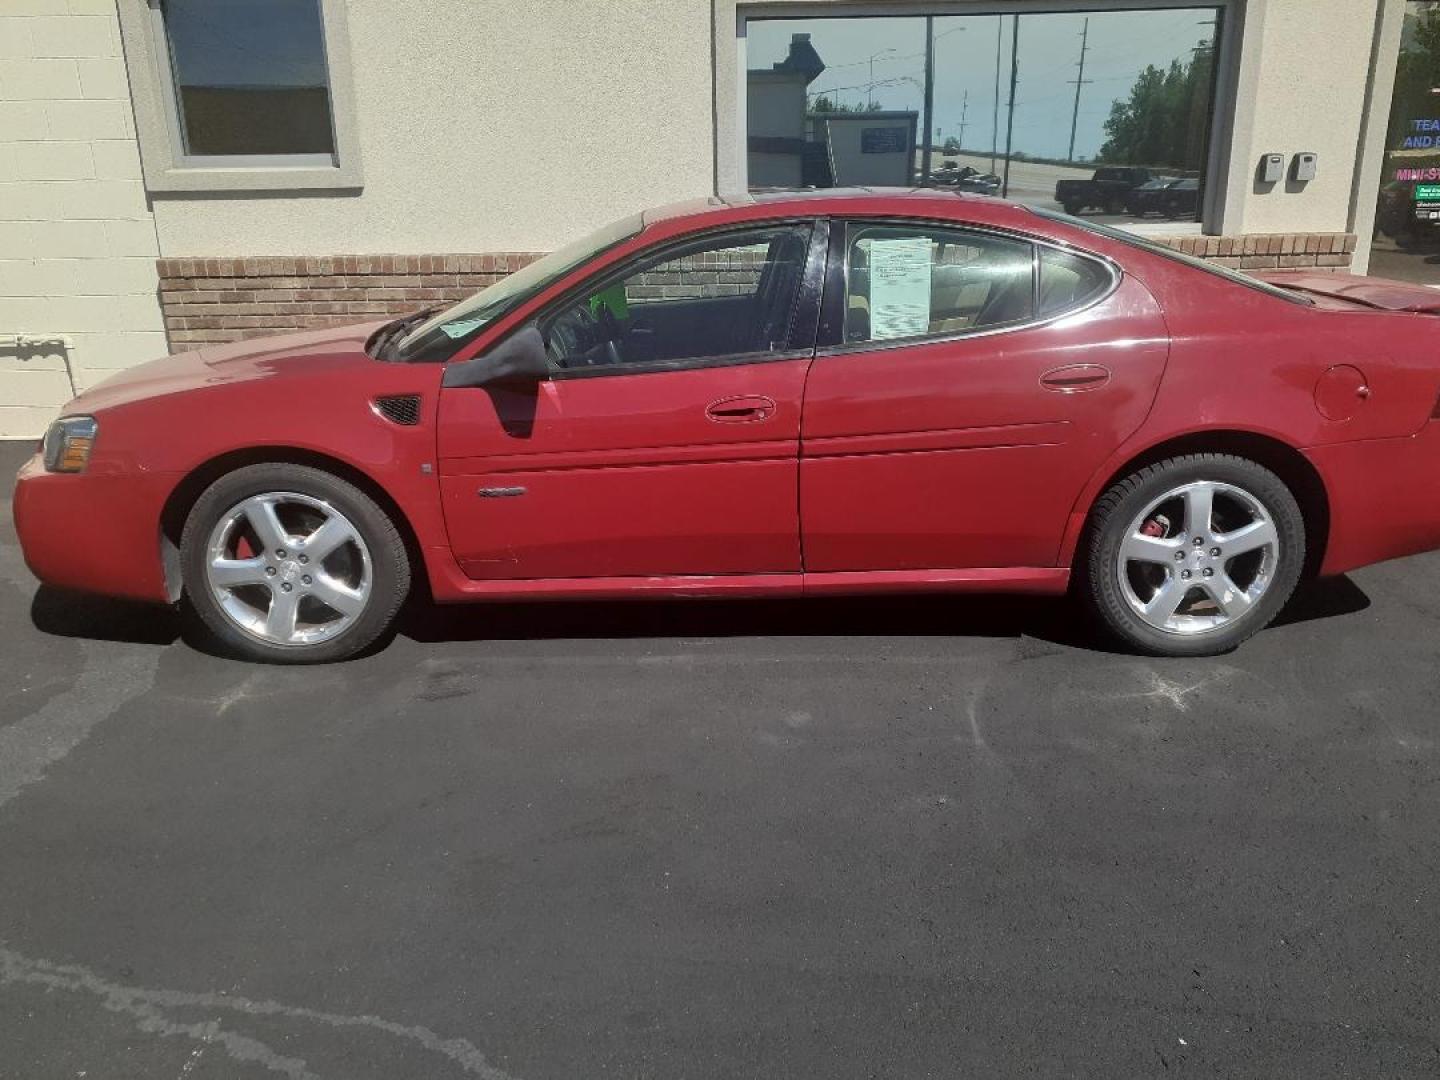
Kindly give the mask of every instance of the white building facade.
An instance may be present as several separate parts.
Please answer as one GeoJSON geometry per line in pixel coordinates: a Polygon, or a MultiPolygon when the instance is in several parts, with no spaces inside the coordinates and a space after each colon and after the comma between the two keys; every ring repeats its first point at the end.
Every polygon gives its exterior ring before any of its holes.
{"type": "Polygon", "coordinates": [[[545,0],[521,6],[438,0],[400,6],[372,0],[6,0],[0,7],[0,437],[34,437],[75,390],[164,352],[329,323],[362,321],[459,297],[594,227],[648,206],[763,183],[825,183],[823,128],[846,129],[852,155],[895,153],[895,140],[864,114],[908,116],[910,182],[952,183],[960,173],[994,174],[1010,196],[1055,207],[1061,179],[1088,183],[1111,163],[1142,167],[1175,190],[1151,212],[1141,193],[1109,188],[1081,212],[1165,237],[1187,250],[1245,267],[1303,266],[1439,280],[1426,204],[1440,205],[1440,160],[1426,157],[1440,131],[1428,46],[1433,4],[1416,0],[845,0],[791,0],[779,6],[720,0],[545,0]],[[1180,135],[1163,145],[1130,139],[1127,126],[1156,127],[1148,86],[1180,135]],[[818,58],[790,61],[799,35],[818,58]]]}

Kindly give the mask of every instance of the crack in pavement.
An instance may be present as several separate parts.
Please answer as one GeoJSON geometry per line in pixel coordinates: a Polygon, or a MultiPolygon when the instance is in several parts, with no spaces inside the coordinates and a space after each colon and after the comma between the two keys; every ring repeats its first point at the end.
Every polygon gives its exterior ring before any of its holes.
{"type": "MultiPolygon", "coordinates": [[[[136,697],[152,689],[161,651],[154,648],[118,648],[81,640],[82,666],[76,682],[26,718],[0,729],[0,807],[16,796],[23,788],[42,778],[49,766],[64,758],[100,724],[136,697]]],[[[0,542],[0,577],[28,595],[35,583],[23,566],[17,547],[0,542]]],[[[0,503],[0,513],[9,513],[9,500],[0,503]]]]}
{"type": "Polygon", "coordinates": [[[43,777],[48,767],[65,757],[99,725],[135,698],[152,689],[159,660],[159,650],[128,650],[117,656],[110,650],[109,662],[103,662],[101,649],[92,642],[82,642],[83,670],[71,688],[55,696],[26,718],[0,730],[0,807],[16,796],[22,789],[43,777]]]}
{"type": "Polygon", "coordinates": [[[166,1036],[190,1037],[203,1045],[218,1045],[236,1061],[254,1063],[297,1080],[320,1080],[303,1059],[281,1055],[256,1038],[222,1028],[217,1020],[186,1022],[167,1013],[183,1008],[229,1011],[251,1017],[280,1017],[338,1028],[363,1027],[416,1044],[425,1050],[441,1056],[469,1074],[488,1080],[516,1080],[509,1074],[493,1066],[476,1047],[464,1038],[443,1038],[424,1026],[407,1026],[372,1015],[344,1015],[232,995],[134,987],[110,982],[84,967],[30,958],[0,945],[0,985],[19,983],[96,996],[107,1010],[132,1017],[141,1031],[166,1036]]]}

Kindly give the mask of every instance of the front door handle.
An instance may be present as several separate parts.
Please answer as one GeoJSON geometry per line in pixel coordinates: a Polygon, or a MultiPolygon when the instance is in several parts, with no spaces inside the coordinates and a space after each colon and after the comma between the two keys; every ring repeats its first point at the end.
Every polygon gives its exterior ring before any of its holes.
{"type": "Polygon", "coordinates": [[[774,414],[776,407],[775,400],[758,394],[720,399],[712,402],[706,407],[705,414],[711,421],[719,423],[736,423],[759,422],[767,420],[774,414]]]}

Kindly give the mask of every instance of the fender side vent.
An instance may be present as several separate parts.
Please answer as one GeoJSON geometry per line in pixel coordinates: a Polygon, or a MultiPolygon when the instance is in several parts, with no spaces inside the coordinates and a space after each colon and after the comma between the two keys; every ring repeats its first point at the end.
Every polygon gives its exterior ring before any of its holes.
{"type": "Polygon", "coordinates": [[[395,424],[405,426],[416,426],[420,419],[420,395],[390,395],[376,398],[373,402],[373,408],[379,415],[395,424]]]}

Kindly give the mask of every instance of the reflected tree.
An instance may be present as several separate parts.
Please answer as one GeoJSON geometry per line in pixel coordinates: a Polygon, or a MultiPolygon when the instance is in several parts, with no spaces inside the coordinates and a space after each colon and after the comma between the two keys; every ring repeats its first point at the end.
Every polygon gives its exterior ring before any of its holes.
{"type": "Polygon", "coordinates": [[[1189,61],[1174,60],[1168,67],[1149,65],[1139,73],[1126,99],[1115,100],[1104,126],[1107,138],[1100,150],[1097,160],[1111,164],[1145,165],[1183,172],[1199,172],[1203,166],[1209,126],[1208,105],[1212,93],[1214,45],[1206,42],[1195,49],[1189,61]]]}

